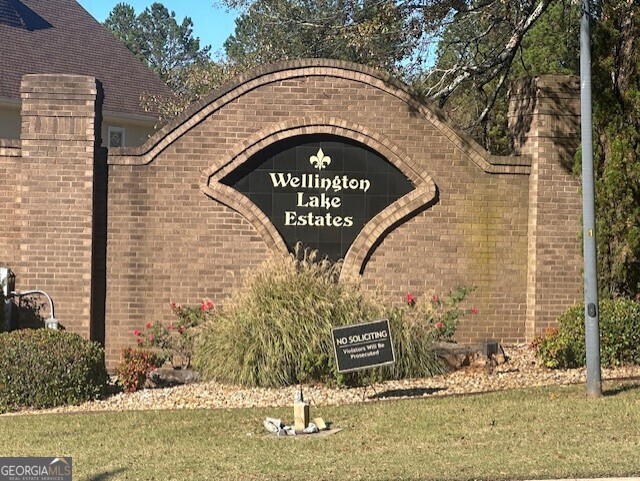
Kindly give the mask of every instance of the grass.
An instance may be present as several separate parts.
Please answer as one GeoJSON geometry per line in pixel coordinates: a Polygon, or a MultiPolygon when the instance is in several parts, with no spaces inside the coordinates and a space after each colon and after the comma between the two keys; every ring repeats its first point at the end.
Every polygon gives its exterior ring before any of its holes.
{"type": "Polygon", "coordinates": [[[413,480],[528,479],[640,475],[640,384],[607,385],[606,396],[599,399],[586,399],[584,386],[540,388],[462,397],[433,398],[333,407],[316,407],[311,416],[321,416],[344,430],[328,438],[285,439],[265,438],[261,422],[267,415],[291,420],[292,408],[134,412],[0,417],[0,456],[73,456],[74,480],[93,481],[120,480],[198,480],[253,479],[376,480],[413,480]]]}

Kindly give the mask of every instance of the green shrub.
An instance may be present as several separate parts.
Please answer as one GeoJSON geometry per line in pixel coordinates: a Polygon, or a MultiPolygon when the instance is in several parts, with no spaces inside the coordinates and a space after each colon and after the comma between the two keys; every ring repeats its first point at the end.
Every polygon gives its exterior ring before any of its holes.
{"type": "Polygon", "coordinates": [[[436,337],[433,325],[410,320],[406,309],[385,310],[383,304],[373,296],[365,292],[357,281],[337,281],[341,266],[327,261],[316,262],[315,252],[306,250],[304,255],[297,254],[286,258],[268,261],[248,278],[244,288],[215,312],[212,321],[205,326],[195,352],[194,365],[204,379],[211,379],[234,384],[272,387],[313,381],[334,382],[352,385],[381,379],[427,376],[442,372],[444,363],[434,354],[433,342],[436,337]],[[391,366],[343,375],[337,373],[331,334],[331,327],[384,318],[389,318],[398,363],[391,366]]]}
{"type": "Polygon", "coordinates": [[[23,407],[44,408],[70,404],[76,404],[99,397],[104,391],[108,379],[104,361],[104,351],[99,345],[80,336],[69,332],[44,329],[23,330],[0,334],[0,411],[13,410],[23,407]]]}
{"type": "Polygon", "coordinates": [[[128,347],[122,350],[121,360],[116,369],[118,380],[125,390],[129,392],[134,392],[144,387],[144,384],[150,372],[165,361],[162,357],[152,351],[145,349],[128,347]]]}
{"type": "MultiPolygon", "coordinates": [[[[605,299],[600,301],[599,323],[600,337],[601,365],[605,367],[627,364],[640,364],[640,304],[634,300],[622,298],[616,299],[605,299]]],[[[571,307],[558,318],[558,327],[548,329],[545,334],[534,341],[534,345],[538,357],[543,364],[550,368],[573,368],[585,366],[586,360],[584,314],[584,304],[579,304],[571,307]]]]}

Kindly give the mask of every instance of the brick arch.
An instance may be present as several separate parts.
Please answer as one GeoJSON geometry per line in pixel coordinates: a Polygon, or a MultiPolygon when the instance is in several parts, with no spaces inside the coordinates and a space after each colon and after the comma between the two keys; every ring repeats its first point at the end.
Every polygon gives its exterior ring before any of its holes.
{"type": "Polygon", "coordinates": [[[195,103],[155,134],[143,146],[132,148],[120,148],[110,149],[108,163],[116,165],[145,165],[150,163],[162,152],[178,139],[205,119],[221,110],[226,105],[250,91],[271,83],[295,78],[321,76],[355,81],[374,87],[402,101],[413,111],[431,123],[458,148],[462,151],[482,170],[489,173],[530,174],[530,160],[523,158],[498,156],[492,155],[467,135],[457,130],[449,124],[444,113],[432,105],[428,105],[417,98],[406,85],[384,72],[368,67],[350,62],[324,59],[302,59],[263,66],[240,75],[205,98],[195,103]]]}
{"type": "Polygon", "coordinates": [[[219,181],[251,158],[252,156],[278,141],[303,135],[318,134],[329,134],[357,141],[381,154],[408,178],[414,186],[413,190],[390,205],[369,221],[359,233],[345,256],[341,277],[353,276],[362,272],[366,262],[374,247],[389,233],[393,226],[420,210],[430,205],[435,199],[437,190],[434,181],[426,172],[415,170],[415,164],[406,153],[387,138],[364,126],[333,117],[328,118],[318,116],[291,120],[274,124],[252,135],[238,146],[228,151],[222,162],[212,166],[203,172],[200,179],[200,188],[208,196],[230,207],[240,213],[256,228],[272,251],[284,254],[288,252],[286,244],[269,218],[252,202],[247,197],[219,181]]]}

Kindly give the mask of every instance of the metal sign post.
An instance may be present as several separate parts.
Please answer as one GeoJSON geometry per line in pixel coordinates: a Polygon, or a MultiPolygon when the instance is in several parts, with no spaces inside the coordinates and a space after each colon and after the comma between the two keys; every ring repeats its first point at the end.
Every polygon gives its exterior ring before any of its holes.
{"type": "Polygon", "coordinates": [[[599,312],[596,259],[595,199],[593,153],[593,141],[591,79],[590,17],[589,0],[582,0],[580,44],[581,100],[582,167],[583,213],[584,274],[585,334],[586,340],[587,388],[587,394],[592,397],[598,397],[602,395],[598,320],[599,312]]]}

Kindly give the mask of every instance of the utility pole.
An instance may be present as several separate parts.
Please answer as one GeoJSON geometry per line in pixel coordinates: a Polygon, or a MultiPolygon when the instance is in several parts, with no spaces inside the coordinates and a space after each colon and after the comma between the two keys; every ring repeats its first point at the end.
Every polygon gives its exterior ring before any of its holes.
{"type": "Polygon", "coordinates": [[[592,397],[602,396],[600,357],[599,310],[596,261],[595,199],[593,149],[592,102],[591,73],[590,12],[589,0],[581,0],[580,58],[581,92],[582,178],[583,206],[584,288],[586,353],[587,375],[587,396],[592,397]]]}

